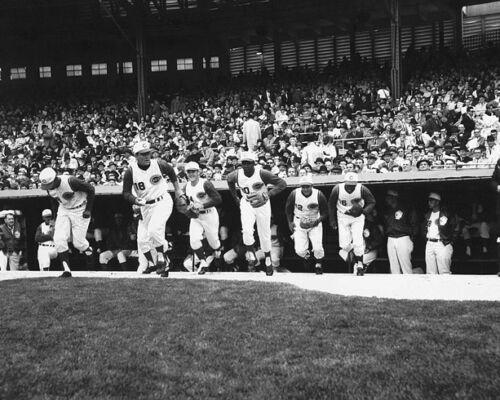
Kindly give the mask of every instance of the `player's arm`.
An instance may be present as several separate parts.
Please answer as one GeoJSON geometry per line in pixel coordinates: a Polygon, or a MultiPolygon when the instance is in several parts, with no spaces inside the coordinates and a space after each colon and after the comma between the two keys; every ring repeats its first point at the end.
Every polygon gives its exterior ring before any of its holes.
{"type": "Polygon", "coordinates": [[[227,180],[228,188],[231,194],[237,205],[241,204],[240,203],[240,197],[238,196],[238,192],[236,188],[236,185],[238,170],[236,170],[227,175],[227,180]]]}
{"type": "Polygon", "coordinates": [[[364,201],[365,204],[363,208],[363,214],[367,215],[371,213],[375,207],[376,203],[376,201],[373,195],[367,187],[363,186],[361,188],[361,196],[364,201]]]}
{"type": "Polygon", "coordinates": [[[181,189],[180,189],[178,181],[177,176],[173,167],[168,163],[164,160],[160,159],[158,159],[158,163],[160,170],[162,174],[168,176],[173,186],[174,186],[175,198],[177,198],[182,195],[181,189]]]}
{"type": "Polygon", "coordinates": [[[323,222],[327,221],[328,217],[328,203],[326,197],[322,192],[318,192],[318,198],[319,212],[320,214],[318,224],[322,222],[323,222]]]}
{"type": "Polygon", "coordinates": [[[133,181],[132,170],[133,169],[129,168],[125,171],[123,179],[122,194],[123,196],[126,201],[133,205],[143,205],[142,203],[138,202],[138,198],[132,194],[133,181]]]}
{"type": "Polygon", "coordinates": [[[295,200],[296,190],[293,190],[289,195],[286,202],[285,208],[285,212],[290,230],[293,232],[295,227],[294,226],[294,221],[293,223],[294,218],[295,200]]]}
{"type": "Polygon", "coordinates": [[[41,225],[40,224],[37,228],[35,235],[35,242],[40,243],[47,241],[49,241],[53,239],[52,235],[47,235],[42,233],[41,225]]]}
{"type": "Polygon", "coordinates": [[[285,180],[270,172],[266,170],[260,170],[260,175],[263,182],[267,185],[271,184],[273,187],[268,193],[269,197],[272,197],[278,194],[284,190],[287,186],[287,184],[285,180]]]}
{"type": "Polygon", "coordinates": [[[56,199],[51,196],[50,197],[51,208],[52,212],[53,218],[56,218],[59,204],[56,199]]]}
{"type": "Polygon", "coordinates": [[[79,191],[87,193],[87,202],[84,214],[88,214],[89,217],[92,209],[95,197],[95,187],[90,184],[86,182],[75,177],[70,177],[68,181],[69,185],[73,191],[79,191]]]}
{"type": "Polygon", "coordinates": [[[330,224],[333,229],[337,229],[337,211],[336,213],[338,199],[339,195],[339,187],[337,184],[332,190],[328,202],[328,211],[330,219],[330,224]]]}
{"type": "Polygon", "coordinates": [[[212,207],[216,207],[220,205],[222,202],[222,198],[220,194],[215,188],[212,182],[208,181],[204,181],[204,189],[208,196],[210,200],[205,203],[204,206],[205,209],[212,207]]]}

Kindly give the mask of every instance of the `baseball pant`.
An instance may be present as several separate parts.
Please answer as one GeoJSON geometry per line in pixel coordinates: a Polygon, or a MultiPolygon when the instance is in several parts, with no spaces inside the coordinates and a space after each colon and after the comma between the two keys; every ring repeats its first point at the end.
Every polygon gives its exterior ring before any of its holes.
{"type": "Polygon", "coordinates": [[[10,253],[5,253],[2,251],[0,251],[0,271],[7,271],[8,266],[11,272],[12,271],[18,271],[19,269],[20,257],[19,253],[14,252],[9,254],[10,253]]]}
{"type": "Polygon", "coordinates": [[[323,238],[323,227],[321,222],[317,226],[310,229],[304,229],[300,228],[300,221],[299,217],[294,219],[295,225],[294,236],[294,245],[296,254],[303,259],[307,256],[309,248],[309,241],[311,242],[314,255],[316,259],[321,259],[324,257],[323,238]]]}
{"type": "Polygon", "coordinates": [[[54,244],[39,244],[37,255],[39,266],[40,271],[51,268],[50,267],[51,260],[55,259],[58,255],[54,244]]]}
{"type": "Polygon", "coordinates": [[[260,246],[263,252],[271,252],[271,206],[269,201],[260,207],[254,209],[247,200],[242,197],[240,204],[243,243],[247,246],[251,246],[255,243],[254,234],[254,226],[257,225],[257,231],[260,242],[260,246]]]}
{"type": "Polygon", "coordinates": [[[354,255],[361,257],[364,255],[365,246],[363,234],[365,218],[363,214],[358,217],[355,217],[337,212],[339,242],[339,247],[348,253],[352,247],[354,255]]]}
{"type": "Polygon", "coordinates": [[[213,209],[209,212],[204,214],[200,214],[198,218],[192,218],[190,221],[189,231],[190,239],[190,245],[193,250],[201,249],[202,245],[202,241],[205,236],[211,248],[215,250],[220,247],[219,232],[219,215],[216,209],[213,209]]]}
{"type": "Polygon", "coordinates": [[[150,205],[146,205],[141,208],[142,219],[139,220],[137,232],[137,241],[138,249],[144,253],[162,245],[166,251],[168,244],[165,237],[166,224],[172,212],[173,202],[171,197],[168,193],[161,201],[150,205]]]}
{"type": "Polygon", "coordinates": [[[453,246],[450,244],[444,245],[442,241],[436,242],[427,241],[425,253],[426,269],[427,274],[451,274],[451,261],[453,253],[453,246]]]}
{"type": "Polygon", "coordinates": [[[390,269],[392,274],[412,274],[412,270],[411,255],[414,247],[411,238],[407,236],[397,238],[391,237],[388,238],[387,247],[387,251],[390,265],[390,269]]]}
{"type": "MultiPolygon", "coordinates": [[[[147,269],[148,265],[148,261],[144,255],[144,253],[139,250],[132,250],[129,256],[130,257],[137,257],[138,259],[138,265],[137,272],[143,273],[142,272],[147,269]]],[[[154,263],[156,263],[157,256],[156,251],[154,248],[152,251],[151,249],[151,254],[153,258],[154,263]]]]}
{"type": "Polygon", "coordinates": [[[471,229],[474,228],[478,230],[479,236],[482,239],[489,239],[490,237],[490,228],[487,222],[479,222],[468,225],[467,225],[463,228],[462,233],[464,240],[470,240],[472,237],[471,233],[471,229]]]}
{"type": "Polygon", "coordinates": [[[86,236],[90,222],[90,218],[83,218],[83,213],[85,209],[85,203],[83,205],[75,209],[67,209],[61,206],[59,207],[55,223],[54,232],[54,241],[56,250],[59,254],[68,250],[68,242],[72,241],[74,247],[80,251],[85,251],[89,246],[86,236]]]}
{"type": "Polygon", "coordinates": [[[374,261],[375,261],[378,256],[378,250],[374,249],[376,250],[371,250],[366,252],[363,256],[363,260],[362,261],[364,265],[368,266],[374,261]]]}
{"type": "Polygon", "coordinates": [[[119,263],[122,264],[127,262],[127,257],[131,256],[132,250],[108,250],[103,252],[99,255],[99,263],[102,264],[108,264],[108,262],[112,259],[116,257],[117,258],[119,263]]]}

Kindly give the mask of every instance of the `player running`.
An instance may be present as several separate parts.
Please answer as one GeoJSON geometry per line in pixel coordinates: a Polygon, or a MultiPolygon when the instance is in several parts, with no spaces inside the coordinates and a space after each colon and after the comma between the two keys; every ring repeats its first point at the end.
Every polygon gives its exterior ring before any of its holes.
{"type": "Polygon", "coordinates": [[[200,262],[197,273],[201,275],[206,273],[208,269],[208,265],[204,248],[202,243],[204,235],[216,258],[220,258],[221,254],[220,248],[221,244],[219,238],[219,215],[215,207],[219,206],[222,202],[221,196],[212,183],[206,179],[200,178],[200,166],[195,162],[188,162],[185,167],[188,179],[188,182],[184,188],[185,198],[178,198],[178,210],[190,218],[189,234],[190,238],[190,245],[200,262]]]}
{"type": "Polygon", "coordinates": [[[42,170],[39,177],[42,189],[47,191],[51,199],[53,214],[57,214],[54,229],[54,241],[57,253],[63,265],[64,271],[61,277],[66,278],[71,277],[71,270],[69,266],[69,252],[68,243],[71,239],[74,247],[88,257],[91,257],[93,251],[88,242],[86,236],[90,220],[92,207],[95,196],[95,190],[93,186],[71,175],[57,175],[54,169],[49,167],[42,170]]]}
{"type": "Polygon", "coordinates": [[[273,269],[271,257],[271,207],[269,199],[283,191],[287,185],[285,181],[277,176],[268,171],[256,168],[255,163],[256,158],[253,152],[243,152],[240,157],[241,165],[241,169],[231,172],[227,178],[228,187],[233,197],[240,208],[243,242],[246,247],[246,256],[249,263],[249,270],[256,264],[256,258],[254,248],[254,226],[257,225],[257,230],[261,247],[265,254],[266,275],[273,275],[273,269]],[[267,185],[273,185],[272,189],[268,189],[267,185]],[[241,199],[237,192],[237,188],[240,191],[241,199]]]}
{"type": "Polygon", "coordinates": [[[138,223],[137,236],[138,249],[142,251],[148,262],[148,266],[143,273],[148,274],[155,271],[163,277],[168,277],[170,260],[166,254],[168,244],[165,238],[165,226],[172,212],[173,202],[168,190],[167,182],[164,176],[168,176],[174,187],[176,199],[181,194],[176,175],[172,166],[162,159],[151,159],[151,151],[149,142],[144,141],[134,144],[133,153],[137,162],[132,164],[125,172],[123,180],[123,196],[130,203],[141,207],[141,218],[138,223]],[[157,253],[157,262],[155,266],[151,252],[154,248],[157,253]],[[132,194],[133,189],[136,195],[132,194]]]}

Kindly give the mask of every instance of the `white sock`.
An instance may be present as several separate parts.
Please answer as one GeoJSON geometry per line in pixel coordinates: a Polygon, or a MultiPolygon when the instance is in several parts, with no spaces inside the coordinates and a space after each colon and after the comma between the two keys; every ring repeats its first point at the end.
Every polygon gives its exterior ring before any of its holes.
{"type": "Polygon", "coordinates": [[[71,272],[71,271],[66,261],[63,261],[62,264],[65,272],[66,271],[71,272]]]}

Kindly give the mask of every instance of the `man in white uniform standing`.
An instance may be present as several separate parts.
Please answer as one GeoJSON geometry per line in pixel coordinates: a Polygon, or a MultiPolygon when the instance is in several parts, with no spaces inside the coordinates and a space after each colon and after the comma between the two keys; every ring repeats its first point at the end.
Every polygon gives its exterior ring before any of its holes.
{"type": "Polygon", "coordinates": [[[190,246],[200,261],[197,273],[201,275],[206,273],[208,269],[208,265],[204,248],[202,242],[204,235],[216,258],[220,258],[221,254],[221,244],[219,238],[219,215],[216,207],[222,203],[222,199],[219,193],[211,182],[200,177],[200,166],[195,162],[188,162],[185,167],[188,179],[188,182],[184,188],[185,198],[178,200],[178,210],[186,215],[190,218],[189,234],[190,240],[190,246]]]}
{"type": "Polygon", "coordinates": [[[288,197],[285,209],[290,230],[293,232],[294,245],[296,254],[303,259],[306,265],[306,270],[309,270],[309,264],[311,260],[309,249],[309,241],[311,243],[315,260],[315,270],[316,274],[322,274],[322,259],[324,258],[323,237],[323,221],[326,221],[328,216],[328,209],[327,200],[323,193],[313,187],[312,177],[308,175],[301,177],[299,183],[300,187],[292,191],[288,197]]]}
{"type": "Polygon", "coordinates": [[[363,235],[365,219],[365,215],[371,213],[375,206],[376,202],[374,196],[368,188],[358,182],[358,175],[349,171],[344,178],[344,183],[339,184],[334,187],[330,196],[328,205],[331,225],[334,230],[338,230],[340,254],[343,259],[349,259],[347,256],[352,249],[354,256],[354,264],[353,273],[360,275],[364,274],[363,256],[365,251],[365,247],[363,235]]]}
{"type": "Polygon", "coordinates": [[[141,218],[138,223],[137,236],[138,249],[142,252],[148,261],[148,266],[143,273],[148,274],[155,271],[163,277],[168,277],[170,260],[166,254],[168,244],[165,238],[165,226],[172,212],[173,204],[172,198],[168,191],[167,180],[163,177],[167,175],[174,187],[176,199],[181,194],[176,175],[172,166],[162,159],[151,159],[151,148],[148,142],[142,141],[135,144],[133,148],[133,153],[137,162],[132,164],[125,173],[123,180],[123,197],[130,203],[141,207],[141,218]],[[157,261],[155,265],[151,252],[154,248],[157,253],[157,261]],[[131,194],[134,189],[135,195],[131,194]]]}
{"type": "Polygon", "coordinates": [[[42,213],[43,222],[38,227],[35,234],[35,240],[38,244],[37,257],[40,271],[49,271],[51,260],[57,258],[57,253],[54,241],[54,221],[52,217],[52,211],[46,208],[42,213]]]}
{"type": "Polygon", "coordinates": [[[256,155],[251,152],[243,152],[240,159],[242,167],[230,173],[227,178],[228,187],[233,197],[240,208],[243,242],[247,250],[246,255],[250,272],[254,269],[256,261],[254,246],[255,241],[254,234],[254,227],[256,223],[261,248],[265,254],[266,275],[273,275],[273,269],[271,257],[271,207],[269,198],[275,196],[286,188],[286,182],[282,179],[268,171],[255,167],[256,155]],[[267,185],[274,185],[269,191],[267,185]],[[237,188],[239,190],[241,197],[238,195],[237,188]]]}
{"type": "Polygon", "coordinates": [[[244,122],[242,126],[243,139],[243,143],[247,143],[247,147],[250,152],[254,151],[258,141],[262,138],[261,130],[259,122],[255,120],[251,114],[246,122],[244,122]]]}
{"type": "Polygon", "coordinates": [[[91,257],[93,251],[86,238],[87,231],[90,221],[91,211],[95,196],[95,190],[93,186],[73,176],[67,175],[57,175],[54,169],[49,167],[42,170],[39,177],[41,184],[41,189],[46,190],[51,198],[53,213],[57,214],[55,222],[54,233],[54,239],[56,250],[64,268],[62,278],[72,277],[69,263],[68,242],[71,240],[75,248],[86,255],[87,257],[91,257]]]}

